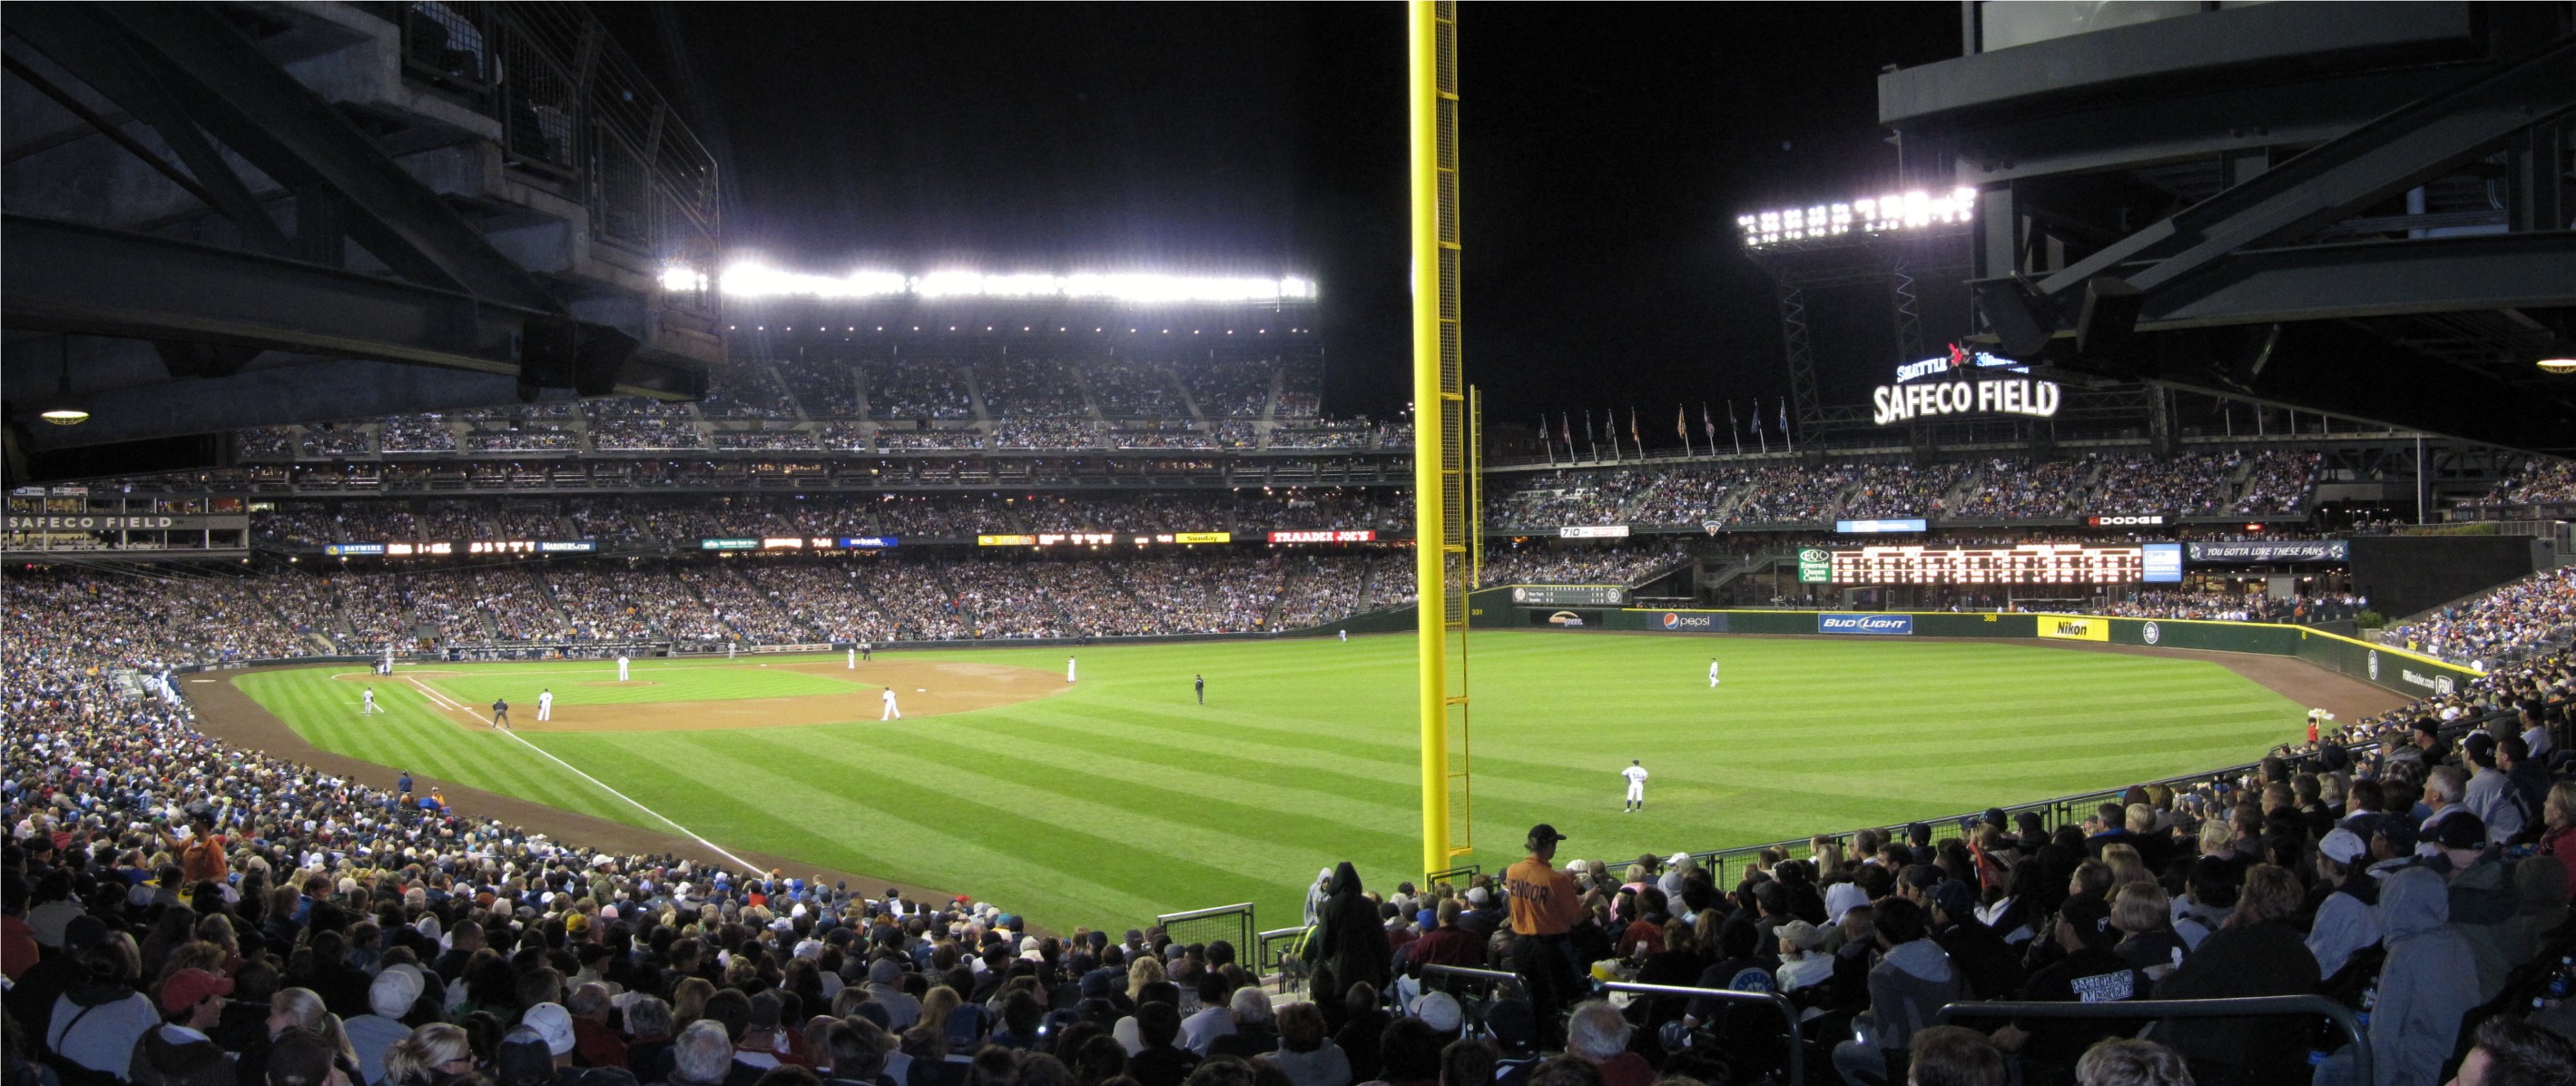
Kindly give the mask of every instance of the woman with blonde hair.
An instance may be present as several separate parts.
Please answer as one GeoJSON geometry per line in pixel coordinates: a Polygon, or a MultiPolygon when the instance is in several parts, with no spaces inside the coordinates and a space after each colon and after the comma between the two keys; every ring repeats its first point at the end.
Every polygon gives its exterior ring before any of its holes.
{"type": "Polygon", "coordinates": [[[2571,905],[2576,905],[2576,778],[2557,781],[2547,794],[2543,811],[2544,831],[2537,848],[2537,854],[2557,858],[2570,871],[2568,900],[2571,905]]]}
{"type": "Polygon", "coordinates": [[[2118,886],[2137,881],[2149,881],[2153,879],[2136,847],[2126,843],[2112,843],[2103,847],[2099,857],[2111,869],[2113,886],[2118,886]]]}
{"type": "Polygon", "coordinates": [[[955,989],[945,984],[931,986],[929,991],[921,997],[921,1014],[916,1023],[916,1028],[926,1028],[945,1038],[948,1017],[963,1003],[962,999],[955,989]]]}
{"type": "Polygon", "coordinates": [[[672,1020],[677,1023],[694,1022],[704,1018],[705,1006],[716,990],[712,983],[701,977],[687,977],[678,982],[673,988],[672,1003],[672,1020]]]}
{"type": "Polygon", "coordinates": [[[1140,956],[1130,964],[1127,996],[1131,1002],[1141,1001],[1143,990],[1147,985],[1167,981],[1167,975],[1159,959],[1149,956],[1140,956]]]}
{"type": "Polygon", "coordinates": [[[335,1050],[335,1061],[354,1083],[362,1077],[361,1064],[338,1016],[329,1011],[321,996],[307,988],[291,987],[279,990],[271,999],[265,1030],[272,1040],[292,1028],[301,1028],[320,1036],[335,1050]]]}
{"type": "Polygon", "coordinates": [[[443,1086],[475,1071],[473,1053],[466,1033],[462,1028],[448,1023],[432,1023],[418,1027],[408,1036],[389,1047],[384,1057],[385,1071],[384,1086],[443,1086]]]}

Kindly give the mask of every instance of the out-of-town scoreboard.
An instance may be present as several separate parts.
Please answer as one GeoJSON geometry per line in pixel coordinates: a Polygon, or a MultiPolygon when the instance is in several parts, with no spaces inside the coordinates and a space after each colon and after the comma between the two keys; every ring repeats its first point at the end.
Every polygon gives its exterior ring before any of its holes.
{"type": "Polygon", "coordinates": [[[1889,585],[2102,585],[2180,580],[2179,545],[2143,543],[2119,545],[2069,544],[2029,544],[2007,547],[1944,547],[1920,545],[1871,546],[1845,549],[1808,548],[1799,553],[1801,582],[1864,586],[1889,585]]]}

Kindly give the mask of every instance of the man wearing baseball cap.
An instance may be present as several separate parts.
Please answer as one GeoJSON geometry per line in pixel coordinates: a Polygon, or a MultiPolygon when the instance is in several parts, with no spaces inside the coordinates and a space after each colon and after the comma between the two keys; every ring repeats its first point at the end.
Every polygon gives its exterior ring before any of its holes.
{"type": "Polygon", "coordinates": [[[144,1033],[136,1044],[126,1077],[142,1086],[230,1086],[236,1075],[236,1056],[220,1048],[205,1032],[217,1023],[234,989],[234,981],[206,970],[191,968],[178,971],[164,982],[157,1001],[164,1023],[144,1033]]]}
{"type": "Polygon", "coordinates": [[[2343,969],[2355,952],[2378,943],[2384,935],[2376,909],[2377,883],[2366,874],[2370,854],[2368,843],[2351,829],[2339,828],[2327,833],[2319,843],[2315,864],[2320,886],[2332,888],[2330,893],[2318,904],[2306,943],[2318,962],[2321,977],[2330,979],[2343,969]]]}
{"type": "Polygon", "coordinates": [[[1511,927],[1518,943],[1513,954],[1530,995],[1541,1036],[1541,1048],[1562,1044],[1562,1009],[1580,997],[1577,967],[1568,934],[1585,915],[1573,880],[1553,865],[1557,842],[1567,839],[1550,824],[1534,825],[1526,839],[1527,857],[1506,870],[1505,887],[1511,927]]]}
{"type": "MultiPolygon", "coordinates": [[[[2111,909],[2099,898],[2080,895],[2068,898],[2053,927],[2052,937],[2066,954],[2054,964],[2033,974],[2020,992],[2021,1000],[2039,1002],[2109,1002],[2144,998],[2150,983],[2112,949],[2119,935],[2110,923],[2111,909]]],[[[2001,1048],[2018,1054],[2032,1082],[2071,1078],[2075,1064],[2089,1046],[2103,1037],[2131,1035],[2140,1023],[2127,1020],[2028,1017],[1994,1030],[1993,1039],[2001,1048]],[[2054,1074],[2031,1075],[2031,1071],[2043,1068],[2054,1074]]]]}

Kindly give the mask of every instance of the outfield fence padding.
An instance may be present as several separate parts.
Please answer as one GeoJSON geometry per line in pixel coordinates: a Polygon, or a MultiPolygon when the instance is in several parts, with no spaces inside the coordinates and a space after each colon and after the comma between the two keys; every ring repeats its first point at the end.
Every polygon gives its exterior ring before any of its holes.
{"type": "Polygon", "coordinates": [[[2469,668],[2391,646],[2377,645],[2317,628],[2273,623],[1994,612],[1848,612],[1797,610],[1604,609],[1530,607],[1511,603],[1507,587],[1478,593],[1481,621],[1487,626],[1674,635],[1751,635],[1874,638],[1976,638],[2072,641],[2156,648],[2246,653],[2295,658],[2412,697],[2444,695],[2480,675],[2469,668]]]}

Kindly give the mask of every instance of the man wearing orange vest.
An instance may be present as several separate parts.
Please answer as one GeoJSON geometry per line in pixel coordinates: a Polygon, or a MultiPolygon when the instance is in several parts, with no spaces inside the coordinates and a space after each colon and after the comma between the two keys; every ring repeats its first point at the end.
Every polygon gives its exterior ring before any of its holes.
{"type": "Polygon", "coordinates": [[[1533,826],[1526,841],[1529,856],[1507,869],[1504,884],[1512,930],[1517,937],[1512,956],[1528,991],[1543,1047],[1562,1042],[1562,1010],[1580,996],[1579,977],[1567,933],[1587,917],[1572,879],[1553,865],[1557,842],[1566,839],[1550,823],[1533,826]]]}

